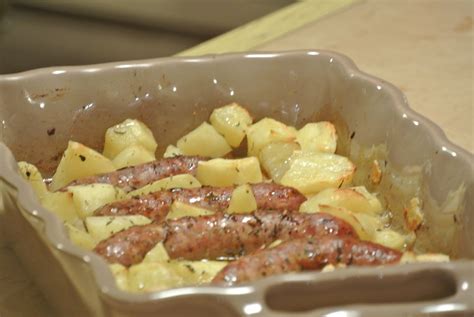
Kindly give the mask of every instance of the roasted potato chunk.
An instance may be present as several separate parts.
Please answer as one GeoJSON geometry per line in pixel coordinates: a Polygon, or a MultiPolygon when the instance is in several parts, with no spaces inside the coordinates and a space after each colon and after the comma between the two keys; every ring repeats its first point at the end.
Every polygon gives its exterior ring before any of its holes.
{"type": "Polygon", "coordinates": [[[305,195],[315,194],[327,188],[337,188],[350,183],[355,169],[355,165],[345,157],[333,154],[321,153],[306,153],[298,151],[292,155],[290,168],[282,177],[280,183],[284,185],[296,188],[305,195]]]}
{"type": "Polygon", "coordinates": [[[276,120],[269,118],[265,118],[250,126],[247,130],[248,156],[258,156],[260,152],[264,146],[270,143],[279,142],[291,142],[295,140],[297,132],[295,128],[284,124],[276,120]]]}
{"type": "Polygon", "coordinates": [[[216,186],[224,186],[239,185],[247,183],[258,183],[263,180],[258,159],[254,157],[246,157],[248,158],[236,159],[216,159],[200,162],[199,163],[196,173],[196,177],[203,185],[216,186]]]}
{"type": "Polygon", "coordinates": [[[134,119],[126,119],[126,120],[106,130],[103,155],[111,159],[115,158],[118,154],[131,145],[142,145],[146,150],[154,155],[157,147],[157,144],[152,132],[145,124],[138,120],[134,119]]]}
{"type": "Polygon", "coordinates": [[[221,157],[231,152],[231,148],[223,136],[217,132],[214,127],[206,122],[203,122],[201,125],[178,140],[177,147],[186,155],[197,155],[214,158],[221,157]]]}
{"type": "Polygon", "coordinates": [[[216,109],[215,108],[210,117],[210,121],[212,125],[226,140],[232,147],[238,147],[244,138],[246,130],[252,123],[252,118],[246,109],[235,103],[233,103],[216,109]]]}
{"type": "Polygon", "coordinates": [[[106,173],[114,171],[115,167],[110,160],[92,149],[86,146],[76,142],[70,141],[67,148],[64,153],[50,184],[50,190],[55,191],[67,185],[71,182],[77,179],[102,173],[106,173]]]}

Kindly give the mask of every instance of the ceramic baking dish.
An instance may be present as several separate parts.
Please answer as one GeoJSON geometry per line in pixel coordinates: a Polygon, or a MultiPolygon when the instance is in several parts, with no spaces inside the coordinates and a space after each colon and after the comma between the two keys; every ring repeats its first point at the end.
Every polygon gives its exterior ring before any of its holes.
{"type": "Polygon", "coordinates": [[[248,53],[186,58],[169,58],[77,67],[48,68],[0,77],[0,173],[3,207],[0,216],[1,232],[61,316],[246,316],[375,316],[426,315],[437,314],[468,315],[474,311],[474,234],[473,229],[474,215],[473,156],[448,141],[442,131],[431,122],[410,110],[403,95],[392,85],[359,71],[350,60],[336,53],[320,51],[298,51],[285,53],[248,53]],[[247,107],[256,118],[270,116],[298,127],[309,121],[328,120],[335,122],[340,138],[338,151],[364,166],[362,156],[374,146],[383,147],[383,159],[389,167],[379,190],[388,205],[399,210],[410,196],[417,195],[423,200],[426,222],[419,234],[420,247],[425,251],[446,252],[455,258],[453,262],[413,264],[375,268],[351,268],[328,273],[311,272],[276,276],[238,287],[190,287],[145,294],[132,294],[118,290],[105,262],[93,253],[83,251],[71,244],[62,223],[39,204],[32,190],[17,172],[15,160],[25,160],[37,165],[46,175],[50,176],[70,138],[100,150],[106,128],[128,117],[142,119],[154,132],[159,144],[158,155],[169,144],[207,118],[213,108],[235,100],[247,107]]]}

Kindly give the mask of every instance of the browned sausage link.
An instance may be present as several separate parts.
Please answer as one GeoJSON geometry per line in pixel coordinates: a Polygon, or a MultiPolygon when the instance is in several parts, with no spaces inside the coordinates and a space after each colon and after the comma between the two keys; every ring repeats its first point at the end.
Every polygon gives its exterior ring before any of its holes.
{"type": "Polygon", "coordinates": [[[120,188],[127,192],[131,191],[144,186],[154,181],[175,175],[182,174],[193,174],[194,176],[199,161],[208,160],[205,158],[194,156],[175,156],[177,157],[167,158],[131,167],[127,167],[114,172],[87,177],[75,180],[60,190],[64,190],[69,186],[99,183],[111,184],[120,188]]]}
{"type": "Polygon", "coordinates": [[[167,225],[157,225],[152,223],[147,225],[138,226],[134,226],[119,232],[113,235],[107,239],[102,241],[97,244],[94,250],[95,252],[104,257],[111,263],[119,263],[126,266],[141,262],[147,252],[166,237],[167,233],[167,225]]]}
{"type": "MultiPolygon", "coordinates": [[[[181,189],[174,189],[167,191],[160,191],[140,196],[136,196],[131,199],[115,202],[102,207],[95,211],[95,216],[118,215],[128,215],[137,214],[145,216],[157,222],[163,220],[169,211],[173,201],[178,201],[218,212],[223,212],[227,210],[234,187],[201,187],[203,188],[181,189]]],[[[271,183],[259,183],[251,186],[256,200],[258,209],[273,210],[298,210],[300,206],[306,199],[303,195],[293,188],[271,183]]]]}
{"type": "Polygon", "coordinates": [[[190,260],[205,259],[219,259],[233,257],[247,254],[278,239],[285,240],[311,236],[336,235],[358,237],[353,228],[347,223],[340,219],[324,213],[306,214],[271,211],[260,211],[255,213],[230,215],[224,214],[196,217],[185,217],[160,223],[133,227],[115,234],[97,245],[94,251],[113,263],[119,263],[126,266],[141,262],[145,255],[150,250],[158,243],[162,241],[170,257],[190,260]],[[142,242],[143,238],[147,242],[142,242]]]}
{"type": "Polygon", "coordinates": [[[296,272],[306,270],[317,270],[323,268],[326,264],[366,265],[376,265],[389,264],[399,262],[401,256],[401,252],[374,243],[363,241],[350,237],[328,236],[316,238],[302,238],[284,242],[276,247],[269,249],[261,249],[252,254],[242,257],[237,260],[230,263],[219,272],[214,278],[211,283],[229,286],[273,275],[289,272],[296,272]]]}

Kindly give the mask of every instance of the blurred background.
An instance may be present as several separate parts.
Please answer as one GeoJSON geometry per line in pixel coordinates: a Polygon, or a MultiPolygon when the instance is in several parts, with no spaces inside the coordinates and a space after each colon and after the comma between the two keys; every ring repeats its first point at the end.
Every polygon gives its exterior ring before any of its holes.
{"type": "Polygon", "coordinates": [[[292,0],[138,0],[131,1],[126,0],[0,0],[0,74],[12,73],[41,67],[65,65],[75,65],[148,58],[172,55],[292,3],[292,0]]]}

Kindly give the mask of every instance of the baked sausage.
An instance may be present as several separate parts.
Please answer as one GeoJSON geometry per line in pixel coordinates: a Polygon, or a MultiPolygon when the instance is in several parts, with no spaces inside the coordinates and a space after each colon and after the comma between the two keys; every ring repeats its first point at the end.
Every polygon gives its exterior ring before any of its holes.
{"type": "Polygon", "coordinates": [[[352,237],[332,236],[315,237],[290,240],[270,249],[261,249],[251,254],[242,257],[224,267],[214,278],[212,282],[214,284],[230,286],[241,283],[254,280],[268,276],[290,272],[295,272],[307,270],[318,270],[329,264],[363,265],[368,266],[396,263],[400,260],[402,253],[396,250],[385,247],[381,245],[365,241],[361,241],[352,237]]]}
{"type": "Polygon", "coordinates": [[[135,226],[117,233],[102,241],[95,247],[94,251],[112,263],[118,263],[127,266],[141,262],[144,257],[157,243],[162,242],[170,257],[176,259],[196,260],[203,259],[227,259],[248,254],[278,239],[285,241],[291,239],[305,237],[315,237],[329,235],[358,237],[351,225],[340,219],[324,213],[317,213],[311,214],[270,211],[259,211],[251,214],[217,214],[209,216],[193,217],[185,217],[160,223],[154,223],[142,226],[135,226]]]}
{"type": "Polygon", "coordinates": [[[127,192],[129,192],[160,179],[180,174],[190,174],[194,175],[199,162],[208,159],[196,156],[175,156],[177,157],[165,158],[135,166],[121,169],[114,172],[96,175],[79,179],[72,182],[60,190],[64,190],[69,186],[80,185],[84,185],[96,183],[100,183],[111,184],[120,188],[127,192]]]}
{"type": "MultiPolygon", "coordinates": [[[[160,191],[105,205],[94,212],[95,216],[126,215],[133,215],[137,214],[145,216],[157,222],[161,221],[165,218],[169,211],[172,203],[176,200],[184,203],[219,212],[225,212],[229,206],[229,204],[234,187],[200,187],[202,188],[180,189],[173,189],[165,191],[160,191]]],[[[306,199],[300,192],[293,188],[280,185],[273,183],[260,183],[258,184],[250,185],[257,203],[257,209],[268,210],[298,210],[300,206],[306,199]]]]}

